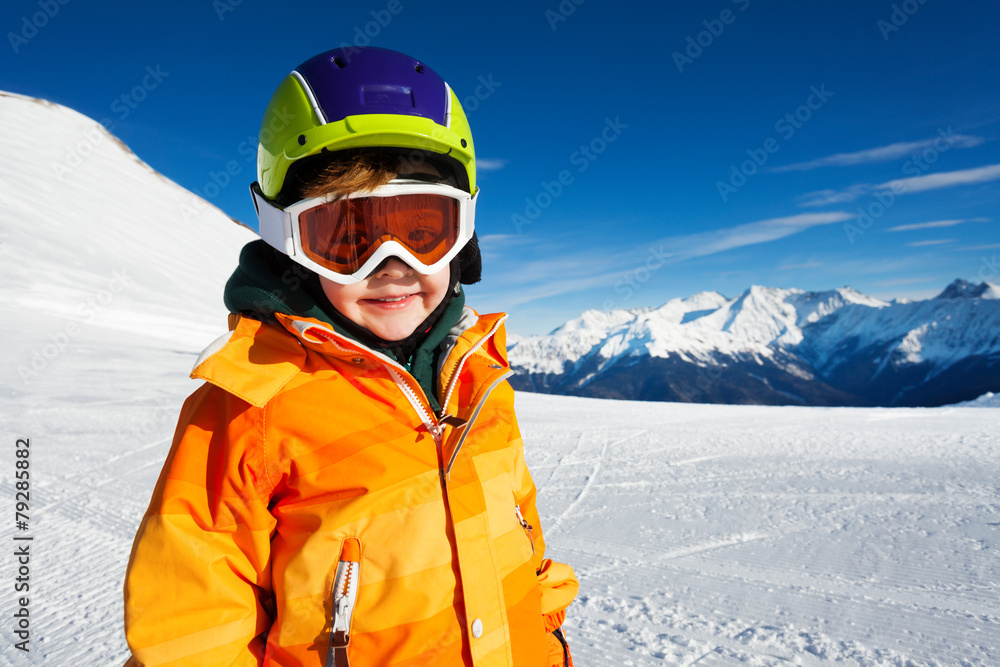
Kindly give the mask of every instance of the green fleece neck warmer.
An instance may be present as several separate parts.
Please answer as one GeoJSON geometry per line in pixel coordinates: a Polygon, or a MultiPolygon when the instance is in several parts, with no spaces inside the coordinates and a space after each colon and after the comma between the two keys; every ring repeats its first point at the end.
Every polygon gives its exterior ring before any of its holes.
{"type": "MultiPolygon", "coordinates": [[[[372,346],[336,321],[343,316],[335,311],[323,294],[316,275],[260,240],[247,243],[241,251],[238,267],[225,285],[224,303],[231,312],[261,320],[273,320],[275,313],[316,319],[327,324],[339,334],[364,345],[372,346]]],[[[409,359],[397,359],[391,347],[373,348],[393,359],[408,369],[424,391],[433,409],[438,411],[436,361],[441,351],[439,347],[460,317],[464,307],[464,290],[452,296],[438,318],[415,347],[409,359]]]]}

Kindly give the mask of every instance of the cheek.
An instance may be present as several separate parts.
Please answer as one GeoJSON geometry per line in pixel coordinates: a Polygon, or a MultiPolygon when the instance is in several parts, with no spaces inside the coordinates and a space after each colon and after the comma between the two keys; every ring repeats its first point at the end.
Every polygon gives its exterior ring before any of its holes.
{"type": "Polygon", "coordinates": [[[336,310],[343,313],[357,300],[351,285],[342,285],[321,277],[320,278],[322,289],[327,298],[336,310]]]}
{"type": "Polygon", "coordinates": [[[424,289],[428,294],[433,296],[435,303],[439,303],[446,296],[450,281],[450,268],[445,269],[424,279],[424,289]]]}

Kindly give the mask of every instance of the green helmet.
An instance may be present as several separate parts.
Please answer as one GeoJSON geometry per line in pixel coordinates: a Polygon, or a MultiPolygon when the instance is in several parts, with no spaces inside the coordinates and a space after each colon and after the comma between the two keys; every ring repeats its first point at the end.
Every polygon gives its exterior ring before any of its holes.
{"type": "Polygon", "coordinates": [[[257,176],[261,193],[273,201],[282,191],[288,174],[298,166],[316,160],[323,154],[352,149],[389,148],[428,158],[454,178],[458,187],[472,194],[476,193],[476,166],[472,134],[465,114],[457,97],[445,81],[425,64],[404,54],[385,49],[348,47],[324,52],[304,62],[282,81],[273,95],[264,114],[259,137],[257,176]]]}

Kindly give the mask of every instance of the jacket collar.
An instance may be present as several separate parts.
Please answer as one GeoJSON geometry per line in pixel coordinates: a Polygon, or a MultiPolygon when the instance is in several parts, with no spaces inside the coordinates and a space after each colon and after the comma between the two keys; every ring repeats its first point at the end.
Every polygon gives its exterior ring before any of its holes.
{"type": "MultiPolygon", "coordinates": [[[[191,373],[191,377],[209,382],[260,408],[305,367],[309,350],[359,366],[376,363],[401,368],[396,362],[385,355],[333,330],[330,325],[317,319],[274,313],[281,328],[249,318],[240,318],[232,333],[209,346],[199,359],[191,373]]],[[[469,350],[479,345],[483,352],[506,367],[506,342],[502,323],[507,315],[501,314],[480,315],[466,306],[456,325],[450,330],[445,342],[449,349],[441,355],[438,371],[442,385],[449,380],[443,374],[448,373],[469,350]],[[482,339],[493,332],[488,342],[482,339]]]]}

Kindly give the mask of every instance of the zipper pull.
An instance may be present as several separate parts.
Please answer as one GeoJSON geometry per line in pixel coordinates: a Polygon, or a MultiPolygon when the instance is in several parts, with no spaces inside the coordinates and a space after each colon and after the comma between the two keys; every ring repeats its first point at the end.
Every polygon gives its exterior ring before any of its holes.
{"type": "Polygon", "coordinates": [[[467,424],[468,420],[459,417],[454,415],[446,414],[438,419],[437,425],[440,429],[445,425],[451,426],[457,429],[467,424]]]}
{"type": "MultiPolygon", "coordinates": [[[[444,426],[451,426],[456,430],[464,427],[469,423],[467,419],[461,418],[455,415],[445,414],[439,417],[435,425],[437,438],[440,443],[444,430],[444,426]]],[[[441,475],[442,482],[445,484],[450,480],[450,465],[446,470],[442,470],[441,475]]]]}
{"type": "Polygon", "coordinates": [[[535,553],[535,548],[533,536],[533,527],[526,521],[521,512],[519,505],[515,505],[515,516],[522,527],[527,532],[531,546],[533,556],[535,553]]]}
{"type": "Polygon", "coordinates": [[[337,570],[334,586],[333,603],[333,616],[331,634],[330,650],[347,647],[350,640],[350,626],[358,589],[358,580],[360,565],[360,543],[358,539],[352,537],[345,540],[337,570]]]}

